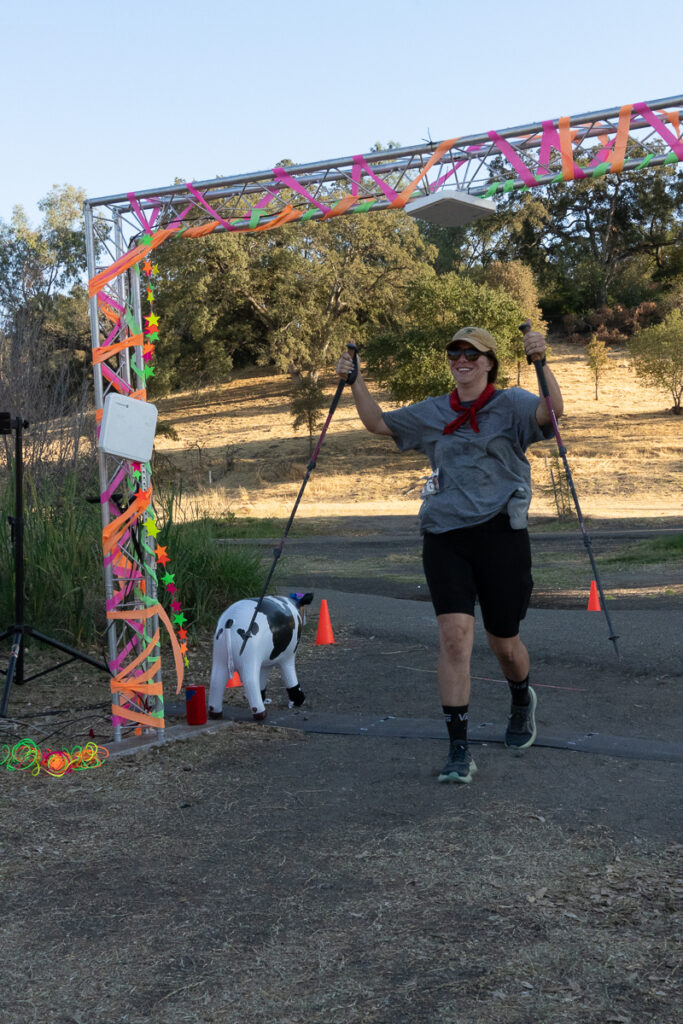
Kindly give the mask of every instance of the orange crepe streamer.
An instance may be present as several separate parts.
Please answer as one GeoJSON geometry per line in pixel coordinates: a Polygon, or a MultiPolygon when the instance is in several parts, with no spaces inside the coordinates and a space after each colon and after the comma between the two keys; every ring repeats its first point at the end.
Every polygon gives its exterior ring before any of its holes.
{"type": "Polygon", "coordinates": [[[564,180],[574,180],[574,163],[572,145],[572,136],[569,117],[560,117],[558,121],[562,167],[562,172],[564,180]]]}
{"type": "Polygon", "coordinates": [[[113,309],[106,303],[99,301],[98,305],[101,311],[111,322],[116,324],[120,322],[120,313],[113,309]]]}
{"type": "Polygon", "coordinates": [[[439,144],[423,169],[420,173],[390,204],[390,208],[394,209],[399,208],[403,208],[406,204],[410,196],[416,188],[419,183],[432,167],[441,157],[444,153],[455,145],[457,138],[453,138],[445,141],[439,144]]]}
{"type": "Polygon", "coordinates": [[[676,130],[676,133],[679,139],[681,135],[680,122],[680,111],[676,110],[671,112],[664,112],[664,116],[666,121],[673,125],[676,130]]]}
{"type": "Polygon", "coordinates": [[[632,109],[632,105],[624,105],[620,110],[619,121],[613,149],[613,154],[610,160],[611,171],[617,173],[623,169],[624,159],[628,140],[631,121],[632,109]]]}
{"type": "Polygon", "coordinates": [[[155,728],[161,729],[165,728],[165,723],[163,718],[157,718],[151,715],[136,712],[122,706],[111,704],[112,715],[155,728]]]}
{"type": "Polygon", "coordinates": [[[184,233],[184,237],[202,237],[213,232],[220,226],[220,222],[216,221],[212,221],[202,225],[198,225],[188,228],[184,233]]]}
{"type": "Polygon", "coordinates": [[[130,559],[121,549],[115,553],[112,558],[112,565],[125,572],[133,569],[136,567],[137,563],[130,559]]]}
{"type": "MultiPolygon", "coordinates": [[[[149,657],[154,649],[159,639],[159,630],[157,629],[149,642],[147,647],[129,664],[122,669],[112,680],[112,686],[116,683],[118,687],[127,688],[126,680],[142,661],[149,657]]],[[[143,682],[147,682],[155,673],[160,665],[158,656],[154,663],[145,673],[135,677],[136,681],[143,682]]]]}
{"type": "Polygon", "coordinates": [[[340,200],[337,204],[322,217],[322,220],[325,221],[333,217],[343,215],[355,204],[360,201],[360,197],[353,195],[347,195],[340,200]]]}
{"type": "Polygon", "coordinates": [[[118,276],[148,254],[150,247],[146,245],[137,247],[124,255],[117,260],[107,268],[89,280],[89,294],[90,298],[97,294],[107,283],[118,276]]]}
{"type": "Polygon", "coordinates": [[[98,364],[102,362],[128,347],[134,347],[142,344],[144,338],[143,334],[136,334],[128,337],[122,341],[108,346],[101,346],[92,350],[93,363],[98,364]]]}
{"type": "MultiPolygon", "coordinates": [[[[159,696],[163,695],[163,685],[160,679],[152,683],[143,681],[141,677],[136,677],[134,685],[132,682],[121,682],[111,681],[111,692],[130,692],[137,693],[141,695],[150,695],[159,696]]],[[[159,667],[155,664],[154,668],[155,670],[159,667]]]]}
{"type": "Polygon", "coordinates": [[[177,686],[176,693],[180,692],[184,676],[184,666],[178,643],[170,620],[165,610],[161,604],[158,603],[146,609],[134,609],[119,611],[107,611],[107,617],[111,619],[129,619],[136,620],[148,618],[157,614],[166,628],[170,638],[173,652],[177,679],[177,686]]]}
{"type": "Polygon", "coordinates": [[[142,677],[136,677],[136,681],[134,685],[130,682],[124,683],[118,683],[113,680],[111,681],[111,692],[131,692],[146,695],[159,696],[163,695],[163,685],[160,680],[153,683],[147,683],[140,681],[142,677]]]}
{"type": "Polygon", "coordinates": [[[129,520],[137,517],[145,511],[151,501],[152,487],[150,486],[147,491],[139,492],[125,511],[118,517],[110,522],[103,530],[103,547],[105,554],[109,554],[124,531],[129,520]]]}

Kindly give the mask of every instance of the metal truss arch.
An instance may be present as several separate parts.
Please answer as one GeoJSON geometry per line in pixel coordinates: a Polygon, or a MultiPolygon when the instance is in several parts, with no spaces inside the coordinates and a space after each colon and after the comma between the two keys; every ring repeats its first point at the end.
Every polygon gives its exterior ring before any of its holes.
{"type": "MultiPolygon", "coordinates": [[[[285,224],[375,211],[410,209],[410,204],[447,188],[472,196],[488,198],[568,181],[585,181],[678,163],[683,159],[680,118],[683,96],[675,96],[446,140],[200,181],[180,183],[87,200],[85,211],[96,412],[99,419],[108,393],[113,391],[145,400],[147,373],[145,365],[150,332],[144,327],[141,306],[141,267],[147,266],[156,247],[173,237],[198,238],[218,230],[245,233],[276,229],[285,224]]],[[[163,704],[157,618],[165,615],[156,595],[156,561],[144,518],[152,493],[150,466],[137,467],[100,451],[103,537],[105,541],[105,590],[109,620],[108,639],[117,737],[122,727],[163,728],[163,704]],[[123,512],[113,499],[117,488],[126,490],[123,512]]]]}

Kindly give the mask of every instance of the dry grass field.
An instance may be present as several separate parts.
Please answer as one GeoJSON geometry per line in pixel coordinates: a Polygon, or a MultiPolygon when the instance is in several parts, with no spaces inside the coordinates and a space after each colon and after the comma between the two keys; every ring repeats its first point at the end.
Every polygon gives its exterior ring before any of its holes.
{"type": "MultiPolygon", "coordinates": [[[[284,517],[289,515],[309,461],[309,440],[306,431],[294,431],[288,405],[292,384],[288,376],[252,371],[211,389],[174,395],[158,402],[160,419],[174,426],[178,440],[158,436],[156,461],[159,478],[182,482],[185,514],[189,519],[200,513],[284,517]]],[[[566,409],[560,428],[585,519],[665,520],[679,518],[683,504],[683,421],[669,412],[671,396],[639,384],[626,353],[614,351],[596,402],[594,384],[582,349],[558,343],[553,346],[552,364],[563,389],[566,409]]],[[[345,393],[334,417],[296,519],[375,515],[415,515],[419,507],[419,489],[428,469],[421,455],[398,453],[390,440],[370,436],[359,424],[350,394],[345,393]]],[[[553,440],[535,445],[529,452],[534,484],[531,518],[557,515],[550,471],[557,473],[557,446],[553,440]]],[[[521,386],[536,391],[536,379],[532,367],[523,367],[521,386]]],[[[375,388],[378,399],[385,408],[394,407],[390,397],[375,388]]],[[[331,375],[327,390],[330,400],[337,382],[331,375]]]]}

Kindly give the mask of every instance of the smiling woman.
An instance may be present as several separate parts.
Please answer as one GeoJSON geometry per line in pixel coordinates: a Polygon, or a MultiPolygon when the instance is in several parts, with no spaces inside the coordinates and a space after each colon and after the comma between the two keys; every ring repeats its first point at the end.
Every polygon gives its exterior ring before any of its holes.
{"type": "MultiPolygon", "coordinates": [[[[536,696],[529,684],[529,657],[518,630],[526,613],[533,586],[527,516],[531,495],[531,471],[524,453],[528,446],[551,436],[551,412],[543,398],[517,387],[499,391],[494,386],[498,368],[496,338],[482,327],[470,326],[458,330],[445,347],[451,373],[457,385],[451,393],[385,413],[369,392],[360,372],[351,387],[358,414],[369,432],[392,437],[401,451],[415,450],[427,455],[432,470],[420,514],[424,569],[439,628],[440,649],[436,675],[450,742],[448,760],[438,780],[442,782],[469,783],[477,770],[468,747],[467,724],[471,683],[470,664],[474,640],[474,607],[478,599],[490,646],[508,680],[512,703],[505,740],[506,745],[517,750],[532,746],[536,735],[535,714],[536,696]]],[[[545,337],[529,329],[523,334],[526,357],[545,361],[545,337]]],[[[556,414],[562,413],[562,397],[555,378],[548,369],[547,380],[556,414]]],[[[346,353],[338,361],[337,374],[345,379],[353,367],[346,353]]]]}

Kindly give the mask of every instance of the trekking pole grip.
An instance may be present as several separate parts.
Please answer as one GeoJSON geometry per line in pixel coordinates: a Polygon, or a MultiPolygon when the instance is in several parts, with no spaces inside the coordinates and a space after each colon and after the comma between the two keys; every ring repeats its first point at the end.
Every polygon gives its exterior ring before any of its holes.
{"type": "Polygon", "coordinates": [[[345,383],[349,385],[353,384],[357,378],[359,366],[358,354],[359,348],[354,342],[349,342],[346,346],[353,361],[353,367],[346,379],[345,383]]]}
{"type": "MultiPolygon", "coordinates": [[[[540,352],[532,356],[527,356],[528,361],[533,363],[542,395],[549,402],[550,398],[547,380],[543,368],[545,362],[545,358],[540,352]]],[[[523,336],[527,334],[531,329],[531,323],[527,321],[518,327],[523,336]]]]}

